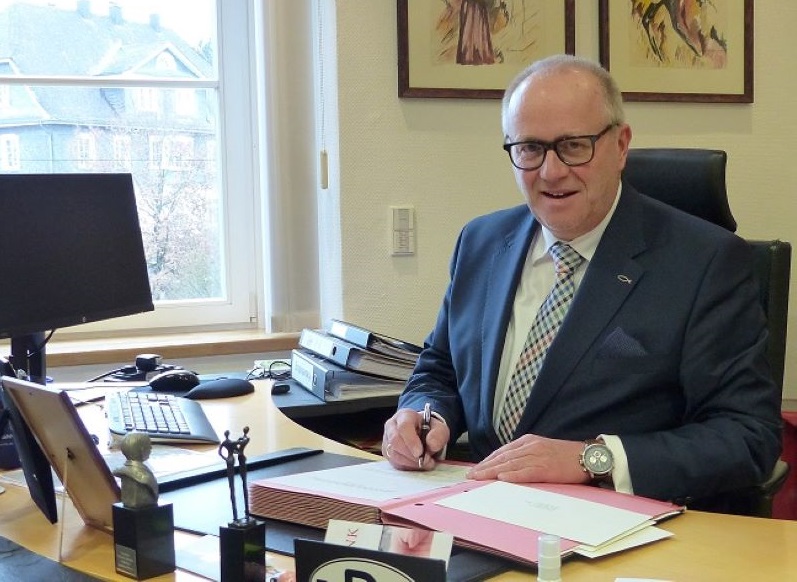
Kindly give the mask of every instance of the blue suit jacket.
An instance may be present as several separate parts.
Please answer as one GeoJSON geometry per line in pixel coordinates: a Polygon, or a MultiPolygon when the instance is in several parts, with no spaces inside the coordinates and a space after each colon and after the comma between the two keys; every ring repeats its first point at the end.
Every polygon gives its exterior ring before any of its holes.
{"type": "MultiPolygon", "coordinates": [[[[583,440],[603,433],[620,435],[626,451],[635,494],[687,502],[763,482],[780,454],[780,396],[772,380],[765,356],[766,328],[753,273],[750,248],[744,240],[723,229],[651,199],[624,185],[619,204],[593,256],[562,327],[550,348],[515,435],[531,433],[559,439],[583,440]]],[[[453,440],[466,431],[475,461],[501,446],[492,423],[496,378],[515,293],[534,231],[539,225],[525,205],[473,219],[461,232],[451,262],[451,279],[437,320],[398,406],[420,409],[428,399],[449,424],[453,440]]]]}

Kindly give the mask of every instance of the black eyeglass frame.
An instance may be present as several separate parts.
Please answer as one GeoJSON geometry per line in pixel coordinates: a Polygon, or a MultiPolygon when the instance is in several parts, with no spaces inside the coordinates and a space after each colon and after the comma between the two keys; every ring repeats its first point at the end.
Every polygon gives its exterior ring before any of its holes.
{"type": "Polygon", "coordinates": [[[552,142],[547,142],[536,140],[524,140],[503,144],[502,148],[506,151],[513,166],[520,170],[531,171],[539,169],[544,163],[548,152],[553,150],[562,163],[570,167],[575,167],[587,164],[594,158],[596,142],[613,128],[620,124],[613,122],[606,126],[603,130],[596,134],[592,135],[586,135],[570,136],[561,138],[552,142]],[[585,161],[574,163],[564,160],[558,149],[559,145],[568,141],[576,139],[588,139],[592,146],[590,158],[585,161]],[[515,161],[512,155],[511,147],[523,144],[533,144],[543,148],[543,152],[539,165],[532,167],[521,167],[515,161]]]}

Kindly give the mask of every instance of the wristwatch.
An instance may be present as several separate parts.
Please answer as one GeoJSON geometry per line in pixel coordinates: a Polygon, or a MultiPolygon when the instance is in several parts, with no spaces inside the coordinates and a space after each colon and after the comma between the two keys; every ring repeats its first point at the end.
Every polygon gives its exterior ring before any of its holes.
{"type": "Polygon", "coordinates": [[[602,481],[610,479],[614,466],[614,460],[611,451],[602,440],[594,439],[585,441],[579,460],[583,470],[589,475],[592,481],[602,481]]]}

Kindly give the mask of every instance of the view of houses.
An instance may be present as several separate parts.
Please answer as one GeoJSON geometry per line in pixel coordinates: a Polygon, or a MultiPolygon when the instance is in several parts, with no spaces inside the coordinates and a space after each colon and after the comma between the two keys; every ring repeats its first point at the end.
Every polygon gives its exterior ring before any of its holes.
{"type": "Polygon", "coordinates": [[[222,292],[220,270],[220,207],[218,155],[218,100],[215,88],[168,85],[173,80],[216,79],[212,44],[208,41],[195,47],[162,25],[158,14],[152,14],[147,22],[127,21],[121,7],[113,4],[105,14],[94,14],[90,0],[76,0],[72,8],[16,2],[0,10],[0,173],[80,173],[131,172],[134,179],[154,298],[160,300],[218,297],[222,292]],[[21,76],[47,78],[48,84],[6,84],[2,80],[21,76]]]}

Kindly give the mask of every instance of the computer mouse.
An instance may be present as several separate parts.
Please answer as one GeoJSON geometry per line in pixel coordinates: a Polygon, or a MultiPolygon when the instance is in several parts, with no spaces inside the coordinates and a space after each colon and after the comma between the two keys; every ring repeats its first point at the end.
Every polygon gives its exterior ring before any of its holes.
{"type": "Polygon", "coordinates": [[[171,392],[180,393],[189,391],[200,383],[199,377],[195,373],[188,370],[180,369],[172,369],[160,373],[154,376],[149,382],[150,389],[157,392],[171,392]]]}
{"type": "Polygon", "coordinates": [[[183,397],[195,400],[233,397],[248,394],[254,392],[254,385],[247,380],[236,378],[221,378],[202,382],[188,391],[183,397]]]}

